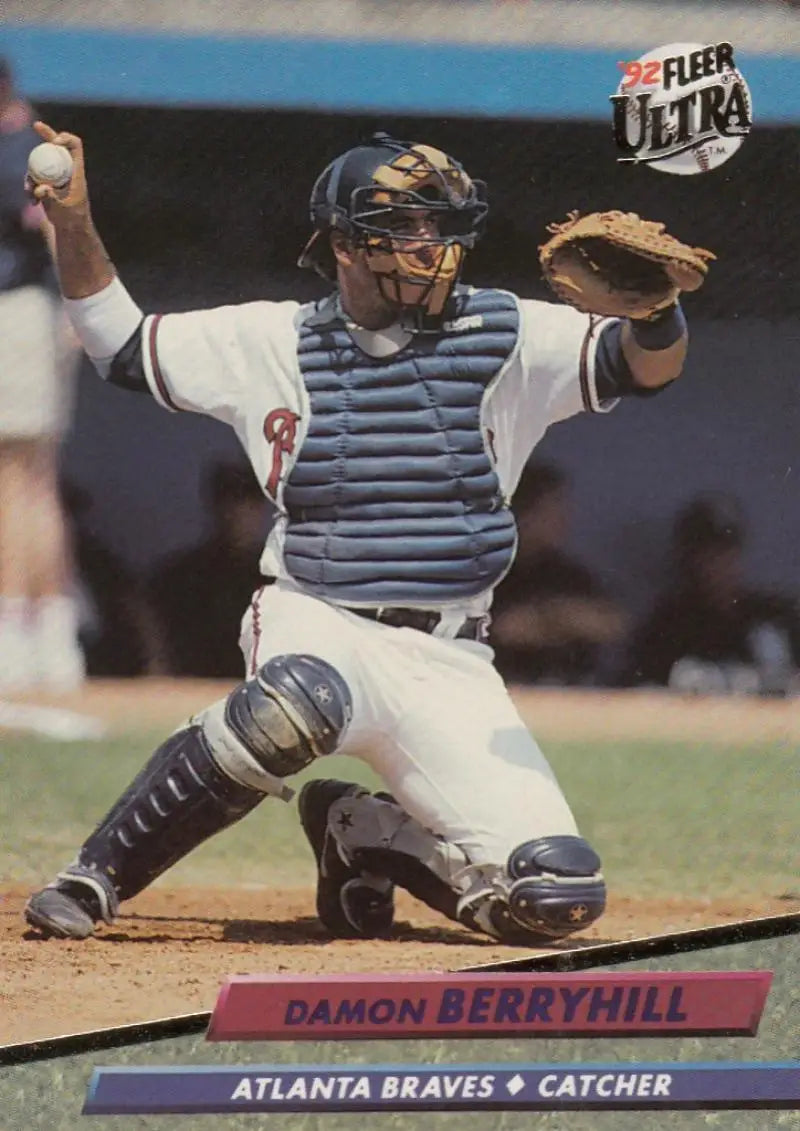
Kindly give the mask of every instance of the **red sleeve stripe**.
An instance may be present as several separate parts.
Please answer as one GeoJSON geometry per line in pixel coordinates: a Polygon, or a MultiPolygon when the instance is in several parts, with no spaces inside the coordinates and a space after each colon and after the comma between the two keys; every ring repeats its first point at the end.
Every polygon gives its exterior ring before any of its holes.
{"type": "Polygon", "coordinates": [[[174,401],[169,391],[159,362],[156,341],[158,327],[163,315],[157,314],[152,319],[150,326],[148,342],[149,354],[152,372],[159,394],[166,405],[179,412],[179,407],[174,401]]]}

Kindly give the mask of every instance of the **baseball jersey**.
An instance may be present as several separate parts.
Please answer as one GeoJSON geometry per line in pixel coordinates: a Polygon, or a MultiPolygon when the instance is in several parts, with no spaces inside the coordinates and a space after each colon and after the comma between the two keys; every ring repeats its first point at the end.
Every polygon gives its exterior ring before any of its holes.
{"type": "MultiPolygon", "coordinates": [[[[152,395],[166,409],[201,412],[233,427],[264,490],[275,502],[279,516],[270,534],[261,561],[262,572],[343,604],[402,604],[474,615],[489,608],[492,590],[513,561],[515,531],[490,532],[497,542],[486,549],[487,569],[464,578],[451,570],[439,586],[427,578],[424,559],[436,558],[436,548],[421,555],[380,586],[363,564],[356,570],[349,564],[363,542],[335,540],[329,528],[314,526],[313,533],[324,534],[326,576],[338,579],[326,583],[319,572],[301,573],[302,554],[287,554],[287,538],[304,516],[287,504],[298,495],[293,482],[310,458],[304,446],[325,395],[324,389],[312,403],[308,353],[300,348],[307,326],[328,312],[351,346],[346,357],[358,357],[360,379],[381,388],[392,382],[394,358],[420,370],[420,380],[446,444],[428,474],[436,479],[457,456],[459,428],[450,428],[448,382],[428,382],[421,367],[423,352],[446,365],[448,357],[459,355],[455,376],[472,376],[483,353],[497,354],[496,364],[489,367],[476,404],[474,428],[480,437],[473,458],[481,458],[496,488],[497,504],[488,509],[506,511],[528,456],[550,425],[582,411],[606,412],[617,402],[599,397],[595,380],[595,357],[602,329],[611,320],[598,320],[566,306],[519,298],[507,292],[459,288],[460,299],[433,344],[428,334],[424,344],[398,328],[372,333],[348,323],[335,297],[320,304],[266,301],[146,318],[142,327],[143,369],[152,395]],[[504,313],[505,336],[484,333],[495,307],[504,313]],[[338,559],[343,566],[341,579],[330,566],[338,559]]],[[[369,531],[377,536],[381,527],[380,509],[362,496],[362,513],[372,515],[369,531]]],[[[357,399],[359,381],[329,394],[344,407],[357,399]]],[[[409,558],[406,541],[419,531],[406,525],[395,542],[395,557],[409,558]]],[[[481,549],[480,531],[471,528],[462,545],[481,549]]],[[[407,477],[424,476],[426,464],[421,454],[407,477]]],[[[350,529],[348,512],[332,524],[337,533],[350,529]]],[[[438,522],[434,499],[426,526],[435,533],[438,522]]],[[[343,339],[322,335],[312,349],[343,339]]],[[[365,425],[353,420],[342,427],[362,431],[365,425]]],[[[472,510],[468,496],[462,500],[462,517],[472,510]]],[[[381,436],[366,442],[380,447],[381,436]]]]}

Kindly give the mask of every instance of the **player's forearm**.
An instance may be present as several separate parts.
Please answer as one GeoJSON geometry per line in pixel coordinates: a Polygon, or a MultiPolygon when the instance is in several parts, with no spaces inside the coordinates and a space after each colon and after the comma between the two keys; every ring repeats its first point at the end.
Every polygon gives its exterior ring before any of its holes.
{"type": "Polygon", "coordinates": [[[85,215],[59,220],[53,225],[54,233],[55,257],[61,291],[65,299],[85,299],[107,288],[115,277],[115,269],[88,213],[85,215]]]}
{"type": "Polygon", "coordinates": [[[649,322],[628,320],[623,326],[620,341],[623,355],[637,384],[645,388],[657,388],[677,378],[681,373],[688,348],[688,335],[685,321],[679,306],[664,313],[659,319],[649,322]]]}

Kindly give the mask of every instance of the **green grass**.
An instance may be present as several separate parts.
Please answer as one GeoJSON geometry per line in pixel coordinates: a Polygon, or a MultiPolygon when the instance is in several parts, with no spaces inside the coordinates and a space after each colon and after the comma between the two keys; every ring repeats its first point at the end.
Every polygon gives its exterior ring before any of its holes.
{"type": "MultiPolygon", "coordinates": [[[[703,898],[798,893],[797,821],[798,817],[797,752],[785,745],[722,745],[667,743],[565,743],[549,744],[546,751],[584,832],[601,854],[611,889],[619,893],[703,898]]],[[[160,736],[145,734],[97,743],[63,743],[25,738],[3,738],[0,748],[0,882],[37,883],[68,861],[98,820],[147,759],[160,736]]],[[[158,882],[174,884],[213,884],[302,885],[313,881],[312,857],[299,831],[295,808],[270,798],[242,822],[205,844],[158,882]]],[[[378,782],[368,769],[354,760],[332,757],[307,769],[293,784],[298,785],[311,776],[341,776],[374,787],[378,782]]]]}
{"type": "MultiPolygon", "coordinates": [[[[79,1113],[94,1066],[245,1065],[272,1063],[285,1065],[336,1064],[349,1068],[362,1064],[398,1063],[451,1064],[508,1063],[600,1063],[744,1061],[787,1061],[798,1057],[797,1018],[800,1008],[800,949],[796,937],[737,945],[662,959],[654,966],[660,970],[773,970],[774,978],[757,1038],[568,1039],[340,1042],[208,1043],[201,1036],[174,1039],[0,1070],[0,1127],[13,1131],[73,1131],[84,1124],[79,1113]]],[[[526,1113],[423,1113],[206,1116],[199,1117],[159,1116],[92,1117],[85,1125],[93,1131],[175,1131],[184,1127],[246,1131],[269,1127],[287,1131],[373,1131],[599,1131],[799,1131],[800,1111],[755,1111],[701,1112],[697,1111],[526,1113]]],[[[638,962],[615,968],[624,970],[653,969],[654,963],[638,962]]]]}

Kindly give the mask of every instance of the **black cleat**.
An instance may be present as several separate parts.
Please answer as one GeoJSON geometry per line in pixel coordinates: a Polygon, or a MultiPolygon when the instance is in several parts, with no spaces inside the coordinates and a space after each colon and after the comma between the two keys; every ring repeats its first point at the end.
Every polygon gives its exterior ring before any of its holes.
{"type": "Polygon", "coordinates": [[[316,902],[318,918],[331,934],[340,938],[371,938],[385,936],[391,929],[394,913],[393,886],[390,881],[363,873],[346,862],[339,851],[335,837],[329,828],[328,815],[331,805],[345,796],[356,796],[365,792],[359,786],[333,779],[309,781],[300,792],[298,802],[301,824],[314,853],[318,868],[318,877],[316,902]]]}
{"type": "Polygon", "coordinates": [[[96,923],[101,919],[110,924],[118,911],[118,901],[116,893],[107,878],[96,872],[76,866],[59,874],[55,882],[30,897],[24,911],[26,921],[47,937],[83,940],[93,934],[96,923]]]}

